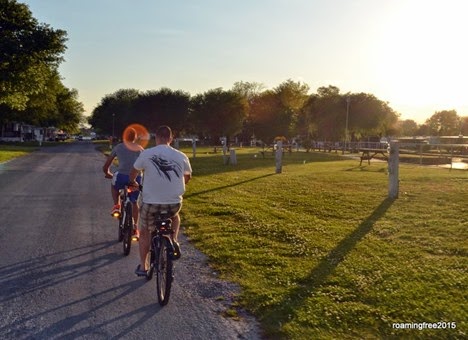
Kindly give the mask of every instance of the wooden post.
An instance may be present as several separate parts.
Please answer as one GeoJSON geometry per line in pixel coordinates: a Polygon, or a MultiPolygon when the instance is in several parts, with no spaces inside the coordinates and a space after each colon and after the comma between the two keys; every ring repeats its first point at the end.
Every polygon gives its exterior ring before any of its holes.
{"type": "Polygon", "coordinates": [[[389,198],[394,199],[398,198],[399,192],[399,146],[397,142],[391,142],[390,145],[388,164],[389,179],[388,196],[389,198]]]}
{"type": "Polygon", "coordinates": [[[277,143],[277,147],[275,156],[276,166],[276,173],[281,173],[282,171],[282,152],[282,141],[278,141],[277,143]]]}

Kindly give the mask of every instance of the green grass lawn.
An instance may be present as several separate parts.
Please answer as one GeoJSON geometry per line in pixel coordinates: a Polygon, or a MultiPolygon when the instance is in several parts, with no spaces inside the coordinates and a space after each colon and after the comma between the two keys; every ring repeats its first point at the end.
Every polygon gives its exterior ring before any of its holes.
{"type": "Polygon", "coordinates": [[[38,149],[37,142],[35,146],[28,144],[24,145],[8,144],[0,144],[0,163],[3,162],[25,155],[38,149]]]}
{"type": "MultiPolygon", "coordinates": [[[[224,165],[221,154],[199,153],[191,159],[194,176],[187,188],[183,211],[183,224],[186,233],[194,244],[209,256],[211,264],[226,279],[239,283],[243,290],[236,303],[247,309],[259,319],[268,338],[280,339],[431,338],[465,338],[467,330],[467,282],[468,172],[400,164],[400,197],[395,200],[387,200],[388,188],[387,165],[377,161],[359,168],[359,160],[342,158],[338,155],[321,153],[295,153],[285,155],[282,174],[275,174],[274,157],[269,153],[265,159],[251,149],[237,150],[238,166],[224,165]],[[401,330],[393,327],[393,323],[418,323],[456,322],[450,325],[439,323],[446,329],[401,330]]],[[[187,148],[186,152],[191,158],[193,152],[187,148]]]]}

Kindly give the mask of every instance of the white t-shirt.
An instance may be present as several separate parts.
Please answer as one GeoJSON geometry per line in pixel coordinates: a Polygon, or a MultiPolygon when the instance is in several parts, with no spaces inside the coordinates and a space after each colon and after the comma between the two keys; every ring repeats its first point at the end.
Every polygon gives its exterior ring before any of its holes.
{"type": "Polygon", "coordinates": [[[176,204],[182,202],[182,196],[185,191],[185,186],[184,175],[192,173],[191,165],[187,156],[183,153],[167,145],[162,144],[152,148],[144,150],[137,159],[134,164],[135,169],[144,171],[143,184],[142,199],[144,203],[153,204],[176,204]]]}

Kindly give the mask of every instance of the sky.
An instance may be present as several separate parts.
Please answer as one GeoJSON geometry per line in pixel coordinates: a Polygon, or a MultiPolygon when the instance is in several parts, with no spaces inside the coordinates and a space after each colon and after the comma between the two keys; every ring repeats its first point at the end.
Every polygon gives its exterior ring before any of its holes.
{"type": "MultiPolygon", "coordinates": [[[[410,119],[422,124],[437,111],[456,110],[459,116],[468,116],[468,42],[466,38],[468,31],[468,1],[462,0],[181,0],[17,0],[28,5],[34,17],[40,22],[68,32],[67,50],[59,70],[65,86],[78,90],[80,100],[84,105],[86,115],[90,115],[104,97],[121,89],[158,90],[163,87],[185,91],[193,95],[217,88],[230,89],[239,81],[262,83],[266,89],[272,89],[289,79],[310,85],[310,93],[316,93],[317,88],[332,85],[338,87],[341,93],[369,93],[386,102],[405,119],[410,119]]],[[[351,102],[349,114],[353,114],[351,102]]]]}

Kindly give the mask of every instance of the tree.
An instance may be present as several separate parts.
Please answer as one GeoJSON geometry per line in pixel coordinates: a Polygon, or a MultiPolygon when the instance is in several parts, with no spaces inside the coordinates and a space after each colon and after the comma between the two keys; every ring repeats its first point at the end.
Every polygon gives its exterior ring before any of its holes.
{"type": "Polygon", "coordinates": [[[266,143],[270,143],[278,136],[285,136],[292,137],[297,134],[297,125],[300,120],[300,116],[303,107],[308,97],[309,86],[300,82],[295,82],[289,79],[272,90],[265,91],[253,99],[251,103],[251,123],[256,137],[266,143]]]}
{"type": "Polygon", "coordinates": [[[306,125],[307,133],[306,138],[325,140],[336,140],[334,141],[344,140],[344,136],[346,116],[346,96],[341,95],[338,88],[331,85],[327,87],[321,87],[317,89],[317,93],[310,96],[305,104],[303,112],[305,116],[301,119],[306,125]]]}
{"type": "Polygon", "coordinates": [[[255,82],[245,82],[241,81],[235,83],[232,89],[232,91],[239,94],[246,101],[247,105],[247,113],[243,123],[243,127],[241,132],[238,136],[240,140],[244,142],[249,143],[254,136],[254,130],[251,108],[254,101],[260,96],[262,91],[264,91],[265,87],[263,84],[255,82]]]}
{"type": "Polygon", "coordinates": [[[460,134],[461,123],[460,118],[455,110],[442,110],[434,113],[426,122],[429,127],[430,134],[438,136],[451,136],[460,134]]]}
{"type": "Polygon", "coordinates": [[[394,133],[398,118],[398,114],[389,106],[387,102],[380,100],[371,94],[361,93],[350,95],[350,104],[349,121],[350,129],[355,136],[359,138],[362,138],[374,136],[387,136],[394,133]]]}
{"type": "Polygon", "coordinates": [[[339,90],[336,86],[318,87],[317,94],[310,96],[304,108],[304,114],[307,116],[302,120],[308,124],[308,131],[317,139],[332,141],[344,140],[346,132],[346,120],[349,135],[354,139],[360,139],[372,136],[384,136],[392,134],[395,130],[395,125],[399,116],[387,103],[380,100],[371,94],[361,93],[354,93],[340,94],[339,90]]]}
{"type": "Polygon", "coordinates": [[[100,133],[117,136],[121,136],[125,128],[132,123],[141,123],[135,113],[134,106],[136,101],[140,95],[140,91],[133,89],[120,89],[114,93],[105,96],[97,107],[93,111],[91,115],[88,119],[88,123],[100,133]]]}
{"type": "Polygon", "coordinates": [[[398,135],[401,136],[406,137],[415,136],[417,133],[418,129],[418,125],[414,120],[406,119],[408,120],[398,121],[398,135]]]}
{"type": "Polygon", "coordinates": [[[248,105],[244,98],[240,94],[233,91],[225,91],[219,88],[195,96],[191,101],[192,115],[195,131],[197,131],[204,137],[210,138],[212,142],[216,142],[222,136],[230,137],[234,136],[240,132],[247,114],[248,105]]]}
{"type": "Polygon", "coordinates": [[[176,135],[180,135],[190,130],[189,118],[190,98],[189,94],[180,90],[174,91],[167,88],[162,88],[157,91],[149,91],[140,95],[137,99],[133,107],[138,121],[152,131],[156,131],[157,127],[161,125],[169,125],[176,135]]]}
{"type": "Polygon", "coordinates": [[[15,0],[0,0],[0,105],[11,110],[25,110],[31,96],[41,93],[45,88],[50,76],[58,67],[59,63],[63,60],[62,55],[65,50],[66,32],[62,30],[55,30],[44,24],[39,24],[32,15],[27,5],[19,3],[15,0]]]}
{"type": "Polygon", "coordinates": [[[467,136],[468,134],[468,116],[464,116],[460,118],[461,123],[460,134],[467,136]]]}

